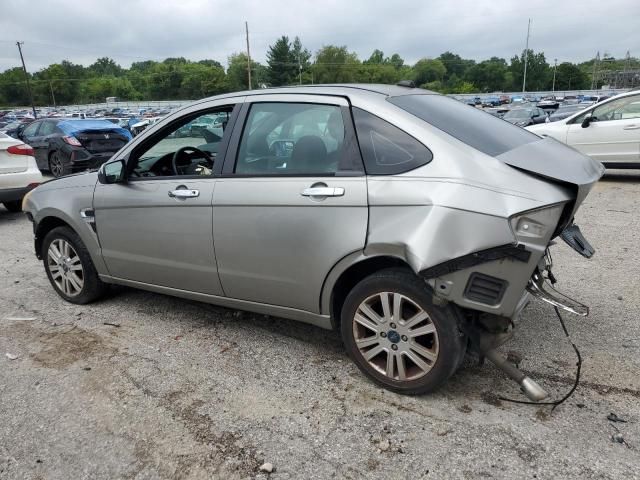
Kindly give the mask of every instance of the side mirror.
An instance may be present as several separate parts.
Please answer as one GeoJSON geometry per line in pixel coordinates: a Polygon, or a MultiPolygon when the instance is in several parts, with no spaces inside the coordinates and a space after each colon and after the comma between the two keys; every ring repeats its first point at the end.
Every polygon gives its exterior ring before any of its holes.
{"type": "Polygon", "coordinates": [[[105,184],[126,183],[126,171],[125,164],[124,160],[119,160],[117,161],[104,164],[100,167],[98,174],[98,178],[101,183],[105,184]]]}
{"type": "Polygon", "coordinates": [[[587,115],[586,115],[581,124],[582,128],[586,128],[589,127],[590,123],[596,119],[591,115],[593,114],[589,114],[587,115]]]}

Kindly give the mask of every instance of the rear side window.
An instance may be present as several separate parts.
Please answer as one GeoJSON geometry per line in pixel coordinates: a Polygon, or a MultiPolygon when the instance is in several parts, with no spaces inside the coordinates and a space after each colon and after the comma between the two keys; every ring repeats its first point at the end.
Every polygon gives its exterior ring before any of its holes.
{"type": "Polygon", "coordinates": [[[492,115],[453,99],[440,95],[428,94],[409,95],[390,97],[388,101],[470,146],[490,156],[496,156],[520,146],[541,139],[537,135],[492,115]]]}
{"type": "Polygon", "coordinates": [[[427,147],[405,132],[376,116],[358,108],[353,108],[353,113],[357,135],[367,174],[372,175],[389,175],[403,173],[429,163],[433,157],[432,153],[427,147]]]}

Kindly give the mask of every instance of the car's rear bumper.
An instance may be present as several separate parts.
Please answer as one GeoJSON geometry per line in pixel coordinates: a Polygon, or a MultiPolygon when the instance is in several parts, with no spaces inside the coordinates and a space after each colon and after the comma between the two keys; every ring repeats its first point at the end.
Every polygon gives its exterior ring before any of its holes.
{"type": "Polygon", "coordinates": [[[0,203],[4,202],[17,201],[22,199],[26,193],[38,185],[29,185],[31,186],[16,188],[0,189],[0,203]]]}
{"type": "Polygon", "coordinates": [[[73,148],[68,154],[68,159],[72,172],[80,172],[85,170],[98,168],[112,157],[116,152],[110,152],[92,153],[83,148],[73,148]]]}

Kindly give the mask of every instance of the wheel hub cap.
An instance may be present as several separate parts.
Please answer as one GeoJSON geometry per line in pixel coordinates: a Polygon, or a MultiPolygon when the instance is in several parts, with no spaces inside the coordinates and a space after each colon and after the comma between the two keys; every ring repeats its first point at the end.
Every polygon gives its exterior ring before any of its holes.
{"type": "Polygon", "coordinates": [[[400,335],[397,331],[393,330],[389,330],[387,333],[387,339],[391,342],[395,344],[397,344],[400,340],[401,339],[400,335]]]}
{"type": "Polygon", "coordinates": [[[416,302],[401,294],[394,292],[382,292],[366,298],[359,306],[353,320],[353,333],[357,348],[364,359],[370,366],[390,379],[403,381],[414,380],[427,374],[435,364],[438,357],[439,349],[438,334],[435,325],[429,316],[416,302]]]}
{"type": "Polygon", "coordinates": [[[47,267],[51,275],[52,281],[59,290],[69,297],[74,297],[81,293],[84,283],[84,274],[82,264],[80,258],[75,250],[70,243],[63,239],[57,238],[50,245],[47,254],[47,267]]]}

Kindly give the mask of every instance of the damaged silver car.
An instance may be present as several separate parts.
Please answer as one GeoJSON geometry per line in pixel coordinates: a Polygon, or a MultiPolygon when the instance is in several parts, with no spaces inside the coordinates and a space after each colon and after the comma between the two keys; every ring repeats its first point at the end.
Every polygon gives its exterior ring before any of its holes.
{"type": "Polygon", "coordinates": [[[435,391],[455,372],[469,347],[500,366],[536,401],[545,396],[544,390],[497,355],[495,348],[512,336],[512,326],[532,296],[584,316],[586,307],[553,291],[548,250],[554,239],[560,237],[587,258],[594,252],[573,222],[574,214],[604,170],[601,164],[550,138],[544,138],[441,95],[403,85],[326,85],[238,92],[205,99],[173,113],[129,143],[97,171],[49,181],[26,196],[23,207],[34,224],[35,250],[55,291],[68,302],[83,304],[100,298],[110,284],[119,284],[229,307],[298,320],[340,332],[349,355],[366,375],[384,387],[404,394],[435,391]],[[213,128],[206,127],[183,135],[187,124],[209,125],[207,118],[223,119],[213,128]]]}

